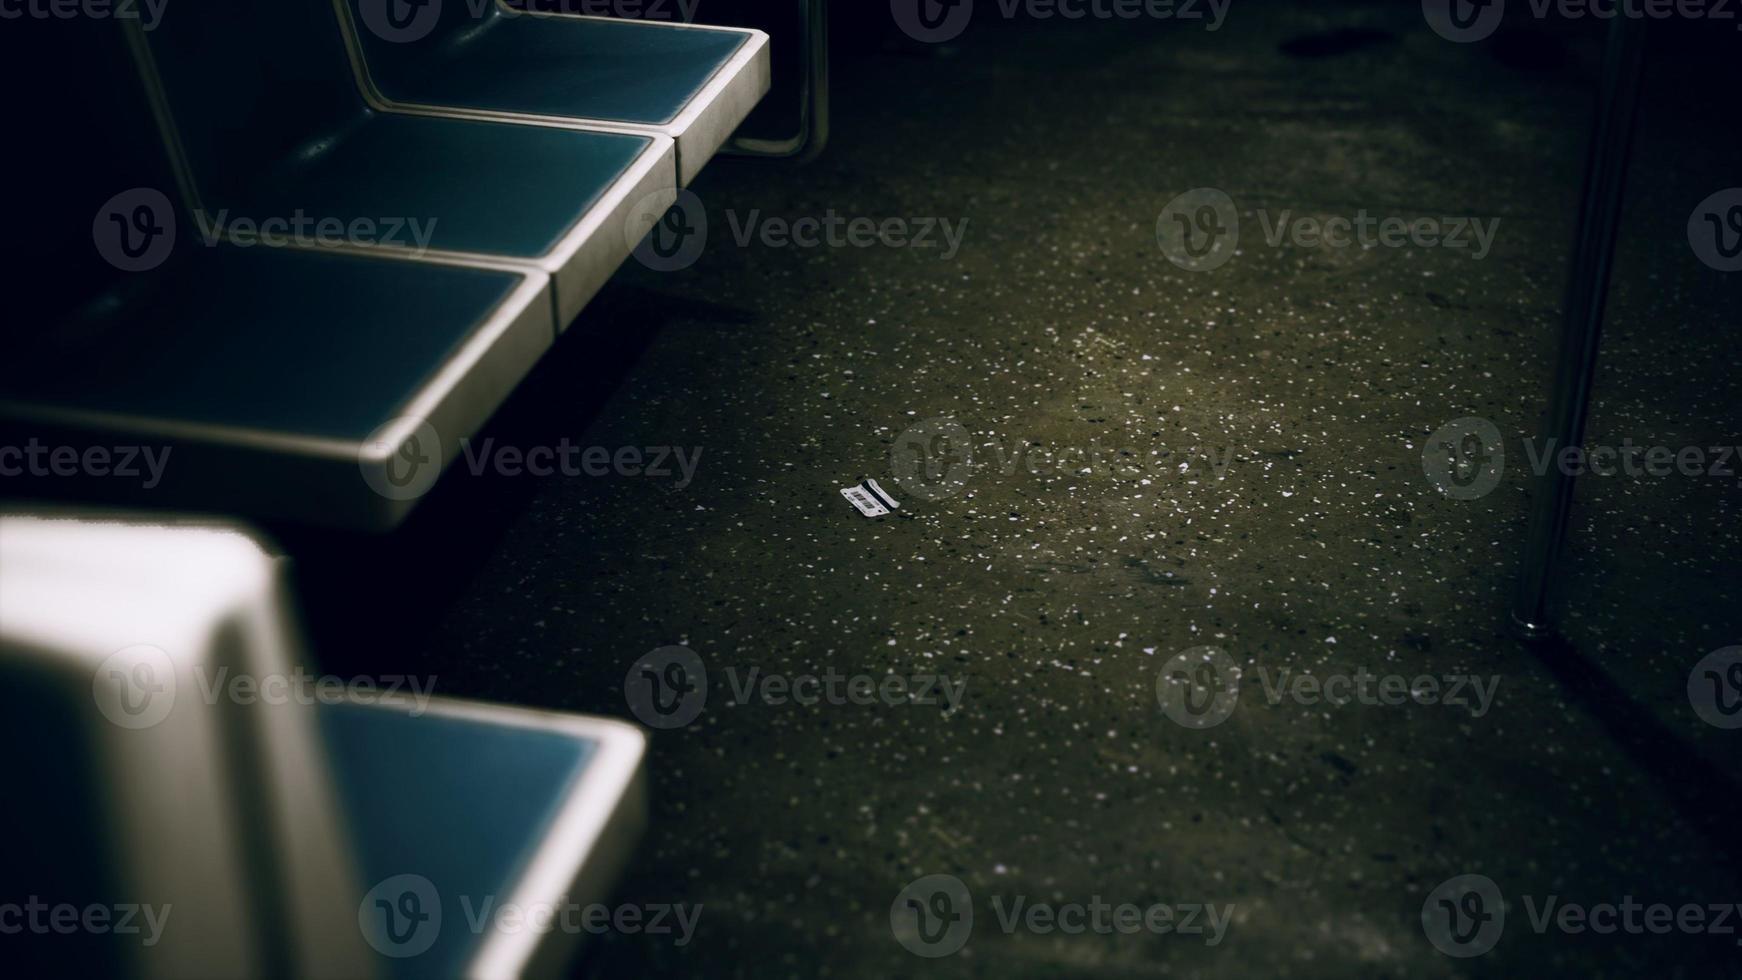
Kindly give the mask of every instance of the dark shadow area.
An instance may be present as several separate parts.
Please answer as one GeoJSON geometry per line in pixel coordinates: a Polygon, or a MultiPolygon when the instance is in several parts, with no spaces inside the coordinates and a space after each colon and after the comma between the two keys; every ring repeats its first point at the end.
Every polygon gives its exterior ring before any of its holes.
{"type": "MultiPolygon", "coordinates": [[[[367,535],[280,524],[267,530],[291,557],[313,648],[324,670],[362,672],[401,669],[414,660],[441,610],[467,588],[479,565],[500,546],[504,529],[519,518],[538,489],[536,478],[450,472],[450,478],[439,481],[404,525],[387,535],[367,535]]],[[[523,445],[553,445],[565,438],[577,439],[658,334],[663,319],[702,311],[727,317],[741,316],[737,311],[717,311],[698,299],[662,296],[616,282],[597,297],[471,443],[474,447],[492,439],[523,445]]],[[[448,465],[451,472],[468,466],[464,452],[448,465]]]]}
{"type": "Polygon", "coordinates": [[[1288,55],[1301,58],[1324,58],[1341,56],[1396,42],[1396,36],[1386,31],[1361,28],[1347,28],[1329,32],[1292,38],[1279,45],[1279,50],[1288,55]]]}

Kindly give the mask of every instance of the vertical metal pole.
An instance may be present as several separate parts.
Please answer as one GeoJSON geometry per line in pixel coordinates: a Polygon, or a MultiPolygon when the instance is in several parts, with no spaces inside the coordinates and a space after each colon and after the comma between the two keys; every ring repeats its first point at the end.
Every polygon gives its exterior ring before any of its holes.
{"type": "MultiPolygon", "coordinates": [[[[1583,190],[1570,263],[1558,360],[1542,437],[1557,451],[1566,446],[1582,446],[1596,366],[1637,104],[1643,44],[1637,25],[1618,11],[1609,26],[1594,128],[1587,155],[1583,190]]],[[[1575,478],[1551,464],[1540,477],[1533,501],[1513,615],[1515,625],[1526,637],[1540,637],[1554,631],[1550,591],[1575,489],[1575,478]]]]}
{"type": "Polygon", "coordinates": [[[829,139],[830,104],[829,0],[800,0],[801,36],[799,43],[800,73],[800,117],[798,134],[782,141],[733,136],[725,143],[724,152],[740,156],[784,158],[796,158],[799,163],[809,162],[821,154],[829,139]]]}

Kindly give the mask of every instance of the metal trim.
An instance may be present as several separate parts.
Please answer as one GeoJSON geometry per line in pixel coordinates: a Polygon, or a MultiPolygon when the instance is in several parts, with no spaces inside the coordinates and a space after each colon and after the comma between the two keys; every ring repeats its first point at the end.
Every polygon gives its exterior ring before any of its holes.
{"type": "MultiPolygon", "coordinates": [[[[410,115],[541,125],[555,128],[669,138],[676,143],[677,186],[688,186],[770,89],[772,73],[768,34],[758,30],[704,25],[651,23],[642,24],[650,29],[708,31],[744,35],[745,42],[672,119],[661,123],[637,123],[591,117],[514,112],[396,101],[386,95],[372,77],[348,0],[333,0],[356,82],[367,103],[379,111],[410,115]]],[[[515,17],[621,22],[617,18],[517,10],[497,0],[497,7],[515,17]]]]}
{"type": "Polygon", "coordinates": [[[733,139],[725,151],[742,157],[791,158],[802,164],[816,159],[828,145],[830,124],[829,82],[830,78],[828,0],[799,0],[804,38],[801,56],[800,120],[798,134],[782,140],[733,139]]]}
{"type": "MultiPolygon", "coordinates": [[[[508,727],[556,732],[597,743],[597,751],[580,778],[569,789],[549,831],[528,860],[518,881],[504,889],[509,894],[502,903],[526,908],[574,900],[584,904],[605,899],[628,856],[625,848],[607,847],[604,843],[639,837],[645,825],[645,789],[643,764],[647,745],[646,735],[632,725],[611,719],[441,697],[429,699],[424,713],[508,727]]],[[[514,932],[489,931],[463,972],[470,978],[508,978],[553,973],[563,966],[577,939],[560,932],[527,929],[514,932]]],[[[407,708],[404,697],[383,700],[378,707],[407,708]]]]}

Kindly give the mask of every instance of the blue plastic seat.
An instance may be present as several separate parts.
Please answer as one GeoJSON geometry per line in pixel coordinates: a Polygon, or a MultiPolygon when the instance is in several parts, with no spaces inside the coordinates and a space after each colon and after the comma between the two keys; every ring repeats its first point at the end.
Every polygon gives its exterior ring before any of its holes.
{"type": "Polygon", "coordinates": [[[492,0],[424,4],[405,20],[388,17],[395,0],[345,0],[347,38],[372,94],[383,107],[474,117],[565,124],[667,136],[675,140],[681,183],[687,185],[769,90],[770,66],[767,35],[759,31],[514,10],[492,0]]]}
{"type": "MultiPolygon", "coordinates": [[[[15,223],[0,255],[14,271],[10,314],[0,324],[0,494],[38,498],[81,497],[375,529],[396,525],[556,337],[549,277],[534,268],[493,261],[414,260],[402,252],[254,247],[205,240],[181,193],[120,27],[83,20],[20,22],[5,38],[0,80],[27,79],[46,65],[80,64],[63,89],[82,110],[75,126],[65,120],[65,102],[31,100],[14,115],[14,135],[34,150],[4,159],[5,208],[15,223]],[[34,446],[127,455],[135,477],[82,479],[52,472],[17,455],[34,446]],[[130,272],[105,259],[103,234],[116,221],[162,229],[168,251],[130,272]],[[147,472],[147,449],[164,462],[160,474],[147,472]]],[[[348,184],[318,180],[303,185],[271,183],[278,194],[300,185],[342,196],[348,184]]],[[[537,137],[571,133],[513,129],[537,137]]]]}
{"type": "Polygon", "coordinates": [[[132,931],[28,932],[3,937],[8,975],[152,977],[505,977],[561,975],[585,930],[524,928],[524,917],[544,911],[580,923],[579,909],[607,898],[645,823],[644,735],[620,721],[433,697],[437,677],[387,675],[353,688],[345,677],[322,676],[302,648],[284,562],[244,527],[222,522],[102,517],[63,511],[51,514],[0,513],[0,733],[15,750],[0,760],[0,774],[29,801],[0,811],[9,846],[0,851],[0,882],[47,906],[141,902],[150,911],[126,914],[132,931]]]}
{"type": "Polygon", "coordinates": [[[421,254],[501,258],[551,275],[558,328],[566,327],[635,246],[634,222],[649,223],[676,198],[675,146],[664,137],[376,111],[366,102],[340,32],[341,11],[321,1],[274,4],[251,0],[186,0],[166,7],[157,28],[141,33],[148,56],[150,78],[172,145],[178,146],[197,212],[208,226],[234,235],[239,223],[303,217],[312,223],[331,218],[348,229],[356,221],[403,224],[386,246],[421,254]],[[413,222],[426,234],[421,242],[412,236],[413,222]]]}
{"type": "MultiPolygon", "coordinates": [[[[0,417],[10,418],[14,444],[156,446],[164,461],[160,476],[90,483],[119,499],[375,530],[391,529],[404,517],[554,339],[546,276],[523,270],[478,268],[297,249],[183,247],[187,254],[140,280],[124,280],[94,298],[46,337],[13,352],[16,374],[0,395],[0,417]]],[[[30,489],[53,494],[67,482],[38,474],[30,489]]]]}
{"type": "Polygon", "coordinates": [[[36,514],[0,511],[0,734],[13,749],[0,760],[0,777],[23,794],[0,812],[0,828],[14,844],[0,851],[0,876],[7,888],[51,904],[138,903],[129,928],[72,935],[11,929],[2,948],[8,976],[210,977],[260,975],[269,963],[282,976],[367,976],[374,957],[355,924],[355,873],[311,706],[204,695],[232,691],[228,678],[287,677],[304,664],[294,641],[296,624],[280,601],[287,569],[256,541],[233,528],[209,523],[98,519],[63,510],[36,514]]]}
{"type": "Polygon", "coordinates": [[[367,940],[386,955],[387,976],[398,978],[561,976],[585,933],[572,927],[587,904],[604,900],[629,860],[646,818],[644,775],[645,736],[629,725],[605,719],[436,698],[419,714],[413,705],[323,705],[320,718],[343,811],[354,829],[361,877],[371,892],[364,897],[367,940]],[[542,909],[571,925],[547,931],[502,926],[500,919],[486,918],[482,929],[473,929],[467,916],[541,914],[542,909]],[[406,921],[408,895],[422,921],[406,921]]]}

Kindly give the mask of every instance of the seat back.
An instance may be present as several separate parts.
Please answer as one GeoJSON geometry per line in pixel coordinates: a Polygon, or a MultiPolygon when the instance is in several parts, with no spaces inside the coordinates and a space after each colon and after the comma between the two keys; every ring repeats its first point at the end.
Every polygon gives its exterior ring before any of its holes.
{"type": "Polygon", "coordinates": [[[460,47],[482,30],[487,30],[503,16],[511,16],[518,12],[505,11],[495,0],[340,0],[350,11],[359,36],[409,48],[422,46],[439,47],[460,47]]]}
{"type": "Polygon", "coordinates": [[[65,322],[73,311],[89,309],[96,298],[156,267],[172,251],[173,239],[181,235],[178,183],[163,147],[121,23],[111,19],[42,17],[8,20],[0,34],[0,81],[7,93],[7,152],[0,155],[0,186],[8,232],[0,238],[0,260],[7,272],[7,314],[0,318],[0,363],[23,370],[24,348],[75,328],[65,322]]]}
{"type": "Polygon", "coordinates": [[[225,526],[128,523],[110,520],[0,514],[0,735],[9,747],[0,764],[10,798],[0,817],[9,845],[0,849],[0,873],[9,901],[31,902],[21,929],[0,942],[11,975],[160,977],[369,976],[376,965],[356,925],[360,889],[311,702],[270,694],[299,676],[298,641],[284,598],[278,562],[246,534],[225,526]]]}
{"type": "Polygon", "coordinates": [[[167,5],[156,29],[142,32],[151,65],[175,120],[175,128],[203,198],[231,202],[254,181],[280,167],[310,160],[366,119],[368,110],[361,97],[340,32],[336,12],[329,0],[178,0],[167,5]]]}
{"type": "Polygon", "coordinates": [[[333,0],[340,13],[341,22],[354,59],[379,88],[386,80],[422,77],[442,69],[445,56],[459,55],[507,16],[517,15],[501,8],[495,0],[333,0]]]}

